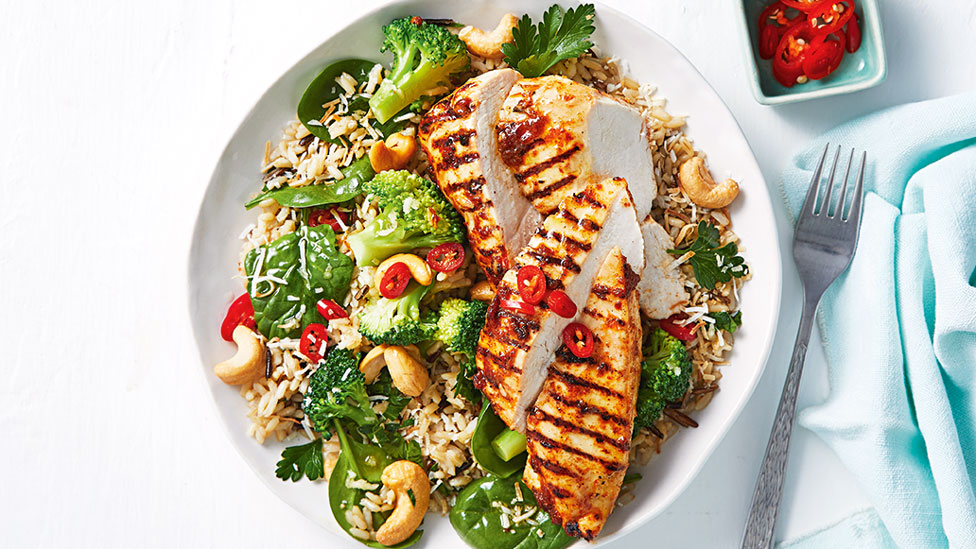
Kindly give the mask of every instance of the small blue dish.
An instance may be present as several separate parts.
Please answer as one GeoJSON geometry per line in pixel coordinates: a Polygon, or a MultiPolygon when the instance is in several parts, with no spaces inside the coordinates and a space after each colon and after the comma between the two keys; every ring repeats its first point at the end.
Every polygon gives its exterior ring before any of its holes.
{"type": "Polygon", "coordinates": [[[758,52],[758,19],[761,13],[773,0],[741,0],[740,35],[746,64],[751,66],[752,77],[751,84],[755,98],[762,104],[775,105],[853,92],[876,86],[885,79],[887,72],[880,17],[877,0],[856,0],[856,9],[861,18],[862,44],[854,54],[846,53],[838,69],[821,80],[813,80],[788,88],[777,82],[772,73],[772,61],[760,58],[758,52]]]}

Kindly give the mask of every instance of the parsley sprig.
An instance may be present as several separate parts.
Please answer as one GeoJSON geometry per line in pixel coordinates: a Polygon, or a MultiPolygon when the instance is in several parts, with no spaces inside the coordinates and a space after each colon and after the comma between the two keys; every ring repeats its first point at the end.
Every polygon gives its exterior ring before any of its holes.
{"type": "Polygon", "coordinates": [[[668,253],[679,256],[689,252],[694,252],[687,262],[692,266],[695,278],[701,287],[712,290],[717,282],[727,282],[733,278],[739,278],[748,274],[748,267],[744,262],[744,258],[737,255],[738,251],[736,244],[732,242],[720,247],[720,234],[717,228],[710,223],[703,221],[698,224],[698,233],[696,238],[689,248],[668,250],[668,253]]]}
{"type": "Polygon", "coordinates": [[[290,479],[295,482],[301,479],[303,475],[314,481],[324,476],[323,439],[316,439],[306,444],[288,447],[283,450],[281,455],[282,459],[277,463],[276,476],[284,480],[290,479]]]}
{"type": "Polygon", "coordinates": [[[588,39],[595,29],[592,21],[595,11],[593,4],[584,4],[566,11],[557,5],[551,6],[545,13],[537,28],[528,15],[524,15],[512,31],[514,42],[502,44],[502,51],[505,55],[505,61],[525,77],[535,77],[543,75],[546,71],[561,60],[578,57],[594,45],[588,39]]]}

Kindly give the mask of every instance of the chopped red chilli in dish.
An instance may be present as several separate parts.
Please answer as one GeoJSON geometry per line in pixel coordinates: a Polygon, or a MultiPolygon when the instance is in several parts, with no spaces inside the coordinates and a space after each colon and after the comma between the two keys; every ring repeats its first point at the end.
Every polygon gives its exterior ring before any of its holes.
{"type": "Polygon", "coordinates": [[[445,273],[449,273],[454,271],[461,267],[465,258],[465,253],[464,248],[460,243],[454,242],[449,242],[437,246],[428,252],[425,260],[434,271],[445,273]]]}
{"type": "Polygon", "coordinates": [[[502,299],[498,302],[501,308],[514,312],[530,315],[534,314],[535,310],[535,306],[518,300],[506,299],[502,299]]]}
{"type": "Polygon", "coordinates": [[[546,299],[546,302],[552,312],[564,318],[572,318],[576,315],[577,307],[570,297],[563,290],[553,290],[546,299]]]}
{"type": "Polygon", "coordinates": [[[309,359],[312,363],[317,363],[324,359],[326,353],[328,338],[326,328],[323,324],[313,323],[307,326],[302,333],[299,345],[299,351],[309,359]]]}
{"type": "Polygon", "coordinates": [[[336,206],[332,206],[328,208],[317,208],[312,210],[309,215],[308,226],[313,227],[326,224],[336,232],[343,232],[348,225],[349,221],[349,214],[342,211],[336,206]]]}
{"type": "Polygon", "coordinates": [[[402,262],[396,262],[386,270],[381,279],[379,291],[382,296],[389,299],[395,299],[402,295],[411,279],[411,274],[406,264],[402,262]]]}
{"type": "Polygon", "coordinates": [[[758,22],[758,54],[763,59],[772,59],[772,73],[780,84],[787,87],[825,78],[839,67],[845,52],[854,53],[859,49],[861,41],[860,23],[855,11],[855,0],[778,0],[768,5],[761,13],[758,22]]]}
{"type": "Polygon", "coordinates": [[[541,303],[546,294],[546,281],[544,273],[538,266],[532,265],[528,265],[519,269],[517,276],[517,286],[519,294],[523,301],[535,305],[541,303]]]}
{"type": "Polygon", "coordinates": [[[322,299],[317,304],[317,311],[327,320],[334,320],[348,317],[349,316],[348,312],[334,301],[327,299],[322,299]]]}
{"type": "Polygon", "coordinates": [[[696,335],[697,324],[691,324],[683,326],[679,323],[685,319],[684,315],[679,314],[660,321],[660,328],[672,336],[683,341],[690,341],[695,339],[696,335]]]}
{"type": "Polygon", "coordinates": [[[580,358],[587,358],[592,355],[594,348],[594,340],[592,332],[586,326],[577,322],[573,322],[566,326],[562,334],[563,342],[574,355],[580,358]]]}
{"type": "Polygon", "coordinates": [[[223,321],[221,327],[221,337],[227,341],[233,341],[233,331],[239,325],[243,325],[253,330],[257,329],[254,318],[254,310],[249,293],[244,293],[231,304],[223,321]]]}

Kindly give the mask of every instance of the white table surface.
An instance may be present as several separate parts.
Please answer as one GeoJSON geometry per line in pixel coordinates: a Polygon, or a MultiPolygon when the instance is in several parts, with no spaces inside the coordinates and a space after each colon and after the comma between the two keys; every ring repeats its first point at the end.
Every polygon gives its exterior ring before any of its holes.
{"type": "MultiPolygon", "coordinates": [[[[96,1],[12,2],[0,2],[0,188],[5,199],[0,220],[0,325],[4,346],[0,384],[0,545],[7,547],[307,547],[332,545],[326,533],[272,496],[238,456],[214,414],[188,328],[185,285],[186,260],[196,208],[219,152],[250,106],[277,76],[331,33],[380,3],[376,0],[247,2],[219,1],[120,2],[96,1]]],[[[738,0],[609,1],[674,42],[718,90],[740,122],[774,193],[778,174],[793,149],[835,124],[885,106],[976,88],[971,36],[976,29],[976,4],[970,0],[930,2],[882,1],[890,76],[881,86],[861,93],[776,108],[764,107],[752,100],[735,33],[738,0]]],[[[792,262],[786,261],[781,325],[766,373],[749,405],[701,474],[664,515],[622,541],[618,547],[733,547],[737,544],[790,353],[799,311],[799,288],[792,262]]],[[[855,481],[817,437],[800,428],[796,432],[777,537],[791,538],[830,523],[868,504],[855,481]]],[[[812,345],[800,397],[800,407],[821,401],[828,392],[822,348],[812,345]]],[[[780,211],[778,222],[784,258],[789,258],[790,227],[780,211]]]]}

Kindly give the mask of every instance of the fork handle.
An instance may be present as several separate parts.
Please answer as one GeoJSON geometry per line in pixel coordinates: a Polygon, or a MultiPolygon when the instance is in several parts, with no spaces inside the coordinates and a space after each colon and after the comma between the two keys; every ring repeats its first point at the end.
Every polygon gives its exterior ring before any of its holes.
{"type": "Polygon", "coordinates": [[[815,313],[819,299],[815,300],[805,299],[791,362],[786,378],[754,493],[742,544],[742,549],[766,549],[773,547],[775,523],[781,500],[792,430],[795,416],[797,395],[815,313]]]}

